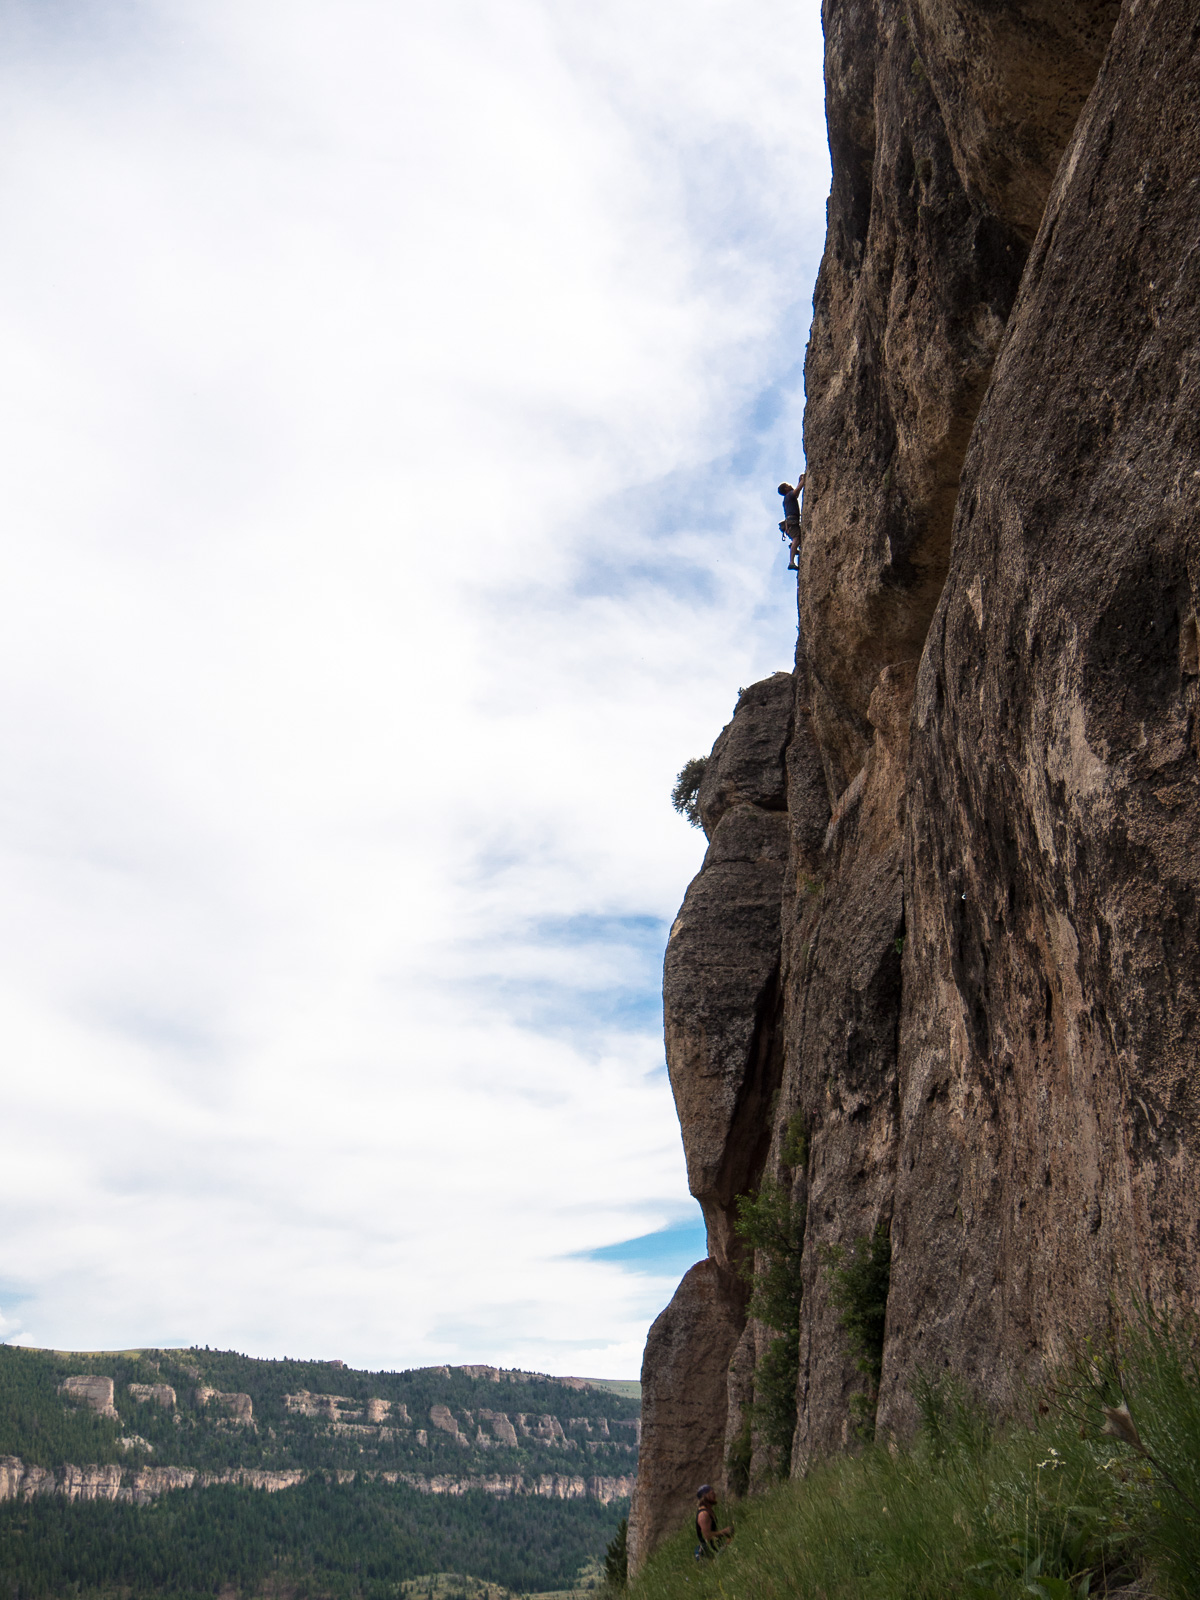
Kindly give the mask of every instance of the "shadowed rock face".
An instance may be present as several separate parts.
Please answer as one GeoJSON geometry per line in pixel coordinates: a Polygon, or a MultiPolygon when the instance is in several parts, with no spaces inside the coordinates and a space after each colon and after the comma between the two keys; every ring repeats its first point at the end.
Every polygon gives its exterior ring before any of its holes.
{"type": "Polygon", "coordinates": [[[746,1287],[737,1273],[741,1250],[733,1234],[737,1196],[755,1187],[767,1156],[782,1068],[780,969],[785,878],[795,860],[815,861],[830,813],[808,707],[795,701],[794,675],[780,673],[741,692],[734,716],[715,743],[697,801],[711,846],[672,929],[664,962],[664,1014],[668,1067],[681,1125],[691,1190],[704,1208],[710,1257],[692,1269],[651,1331],[644,1362],[643,1427],[638,1483],[630,1520],[630,1560],[633,1571],[659,1540],[695,1511],[695,1488],[704,1481],[723,1483],[726,1423],[739,1427],[749,1387],[730,1405],[728,1369],[743,1332],[749,1334],[747,1379],[752,1374],[755,1329],[746,1330],[746,1287]]]}
{"type": "MultiPolygon", "coordinates": [[[[1198,1013],[1200,528],[1200,203],[1200,21],[1186,0],[826,1],[825,14],[833,194],[806,373],[807,492],[800,580],[800,632],[789,721],[771,719],[772,679],[721,736],[700,800],[712,846],[671,939],[665,984],[668,1055],[693,1185],[709,1219],[711,1270],[733,1267],[737,1196],[773,1178],[805,1209],[795,1470],[846,1441],[852,1393],[863,1387],[831,1304],[822,1251],[887,1225],[893,1251],[878,1426],[902,1432],[913,1424],[909,1388],[918,1366],[956,1371],[1000,1405],[1130,1289],[1194,1299],[1200,1286],[1200,1195],[1191,1156],[1200,1112],[1192,1055],[1198,1013]]],[[[665,1491],[682,1384],[723,1384],[725,1450],[739,1437],[764,1339],[733,1309],[703,1359],[684,1335],[651,1337],[645,1368],[647,1470],[631,1523],[638,1561],[691,1506],[665,1491]]]]}
{"type": "Polygon", "coordinates": [[[917,0],[907,8],[908,35],[920,70],[929,78],[961,180],[1030,244],[1035,234],[1063,151],[1072,134],[1083,100],[1094,83],[1119,11],[1119,0],[1038,0],[917,0]]]}
{"type": "Polygon", "coordinates": [[[826,1247],[842,1245],[890,1221],[894,1178],[902,939],[904,928],[902,819],[913,669],[896,667],[885,672],[870,703],[869,718],[874,734],[870,759],[833,814],[815,886],[799,884],[785,987],[786,1072],[775,1139],[798,1109],[809,1135],[806,1167],[795,1179],[795,1197],[806,1201],[807,1215],[802,1271],[804,1293],[794,1463],[850,1442],[849,1396],[865,1387],[830,1305],[822,1255],[826,1247]]]}
{"type": "Polygon", "coordinates": [[[1200,821],[1195,714],[1200,583],[1200,259],[1196,237],[1200,31],[1193,5],[1143,2],[1127,9],[1050,201],[964,470],[951,572],[921,665],[914,722],[909,831],[912,931],[905,957],[901,1179],[897,1191],[885,1417],[900,1422],[908,1411],[903,1388],[915,1364],[952,1364],[1001,1397],[1018,1373],[1057,1353],[1068,1332],[1103,1322],[1109,1291],[1133,1286],[1192,1295],[1198,1286],[1195,1031],[1200,996],[1196,951],[1200,821]]]}
{"type": "Polygon", "coordinates": [[[642,1441],[629,1524],[629,1563],[635,1572],[655,1546],[695,1516],[697,1488],[704,1482],[718,1483],[722,1475],[726,1409],[726,1374],[745,1321],[743,1287],[712,1259],[695,1264],[686,1274],[669,1305],[656,1320],[649,1333],[643,1363],[643,1378],[642,1441]]]}
{"type": "Polygon", "coordinates": [[[826,86],[833,178],[826,249],[817,285],[806,371],[805,433],[807,473],[799,606],[812,674],[815,723],[834,795],[861,769],[871,742],[868,707],[882,668],[918,658],[948,570],[951,528],[962,461],[1052,177],[1098,67],[1116,12],[1109,0],[1032,0],[1000,7],[991,0],[924,0],[908,7],[860,0],[825,0],[826,86]]]}
{"type": "Polygon", "coordinates": [[[778,1028],[782,886],[789,845],[786,756],[793,724],[793,679],[783,672],[741,693],[734,717],[716,740],[697,800],[711,844],[671,931],[664,966],[664,1016],[668,1067],[682,1130],[690,1190],[704,1209],[711,1255],[725,1267],[731,1266],[733,1203],[760,1171],[770,1137],[770,1105],[782,1072],[778,1028]]]}

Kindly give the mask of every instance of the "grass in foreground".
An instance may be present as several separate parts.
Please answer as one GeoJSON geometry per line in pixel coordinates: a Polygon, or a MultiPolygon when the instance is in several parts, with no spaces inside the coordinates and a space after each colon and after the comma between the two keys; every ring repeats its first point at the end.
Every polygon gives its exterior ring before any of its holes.
{"type": "Polygon", "coordinates": [[[694,1535],[689,1527],[655,1554],[631,1591],[637,1600],[911,1600],[1017,1600],[1076,1600],[1113,1593],[1135,1583],[1158,1600],[1200,1596],[1200,1329],[1145,1310],[1138,1324],[1102,1356],[1087,1351],[1049,1393],[1049,1415],[998,1434],[961,1392],[925,1385],[919,1397],[925,1425],[911,1448],[871,1447],[858,1456],[840,1458],[735,1508],[736,1538],[714,1562],[694,1562],[694,1535]]]}

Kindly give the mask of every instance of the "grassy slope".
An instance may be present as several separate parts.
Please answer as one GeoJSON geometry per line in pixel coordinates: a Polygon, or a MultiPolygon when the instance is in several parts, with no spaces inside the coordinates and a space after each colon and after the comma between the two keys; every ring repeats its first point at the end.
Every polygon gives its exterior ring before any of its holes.
{"type": "Polygon", "coordinates": [[[841,1458],[734,1508],[735,1537],[715,1561],[696,1563],[690,1526],[654,1555],[631,1592],[634,1600],[795,1600],[1017,1600],[1080,1600],[1137,1585],[1137,1594],[1171,1600],[1200,1596],[1200,1326],[1178,1326],[1148,1311],[1114,1351],[1086,1355],[1039,1400],[1037,1421],[994,1436],[980,1411],[953,1393],[925,1392],[925,1429],[909,1449],[873,1447],[857,1456],[841,1458]],[[1141,1435],[1129,1432],[1118,1408],[1125,1402],[1141,1435]]]}
{"type": "Polygon", "coordinates": [[[977,1463],[958,1462],[936,1470],[922,1451],[893,1458],[881,1451],[836,1462],[735,1509],[736,1538],[713,1563],[693,1560],[694,1536],[687,1529],[657,1553],[633,1591],[637,1600],[713,1600],[720,1596],[754,1596],[754,1600],[790,1600],[799,1595],[832,1600],[947,1600],[958,1595],[976,1600],[1023,1595],[1059,1600],[1086,1593],[1101,1594],[1136,1576],[1141,1566],[1110,1494],[1095,1495],[1094,1464],[1080,1472],[1078,1462],[1040,1471],[1019,1449],[977,1463]]]}
{"type": "Polygon", "coordinates": [[[627,1399],[631,1399],[640,1402],[641,1398],[641,1380],[584,1379],[595,1387],[627,1399]]]}

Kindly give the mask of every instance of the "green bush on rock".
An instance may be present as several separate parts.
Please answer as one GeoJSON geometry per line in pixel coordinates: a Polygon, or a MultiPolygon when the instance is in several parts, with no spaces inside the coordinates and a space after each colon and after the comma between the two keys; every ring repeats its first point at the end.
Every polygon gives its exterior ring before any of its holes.
{"type": "Polygon", "coordinates": [[[868,1379],[868,1392],[852,1397],[851,1406],[859,1434],[868,1440],[874,1437],[877,1398],[882,1371],[887,1301],[890,1278],[891,1248],[887,1226],[881,1222],[870,1236],[859,1236],[848,1252],[839,1246],[827,1247],[821,1252],[832,1303],[839,1313],[839,1323],[847,1338],[859,1372],[868,1379]]]}
{"type": "Polygon", "coordinates": [[[748,1255],[743,1268],[753,1289],[747,1311],[777,1333],[755,1368],[755,1399],[743,1428],[742,1450],[730,1464],[738,1484],[748,1481],[751,1428],[757,1429],[764,1444],[772,1451],[779,1476],[786,1476],[790,1468],[793,1437],[797,1420],[796,1393],[799,1359],[799,1323],[802,1289],[800,1265],[804,1234],[805,1209],[782,1184],[766,1181],[757,1195],[740,1198],[735,1233],[757,1256],[748,1255]]]}
{"type": "Polygon", "coordinates": [[[707,757],[689,759],[678,774],[672,791],[671,802],[674,809],[694,827],[699,828],[703,826],[698,807],[698,793],[707,765],[707,757]]]}

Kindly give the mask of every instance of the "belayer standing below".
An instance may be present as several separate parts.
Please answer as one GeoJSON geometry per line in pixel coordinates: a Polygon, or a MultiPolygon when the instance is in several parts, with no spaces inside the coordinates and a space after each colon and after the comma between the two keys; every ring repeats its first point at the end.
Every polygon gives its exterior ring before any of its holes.
{"type": "Polygon", "coordinates": [[[699,1542],[695,1552],[695,1560],[709,1559],[718,1554],[721,1546],[718,1542],[733,1537],[733,1526],[717,1529],[714,1513],[717,1497],[711,1485],[705,1484],[697,1492],[698,1506],[695,1521],[696,1531],[699,1542]]]}
{"type": "Polygon", "coordinates": [[[777,492],[783,497],[784,519],[779,525],[782,536],[790,540],[789,559],[788,570],[798,570],[796,560],[801,538],[801,507],[800,498],[804,489],[806,473],[801,473],[794,487],[786,482],[779,484],[777,492]]]}

